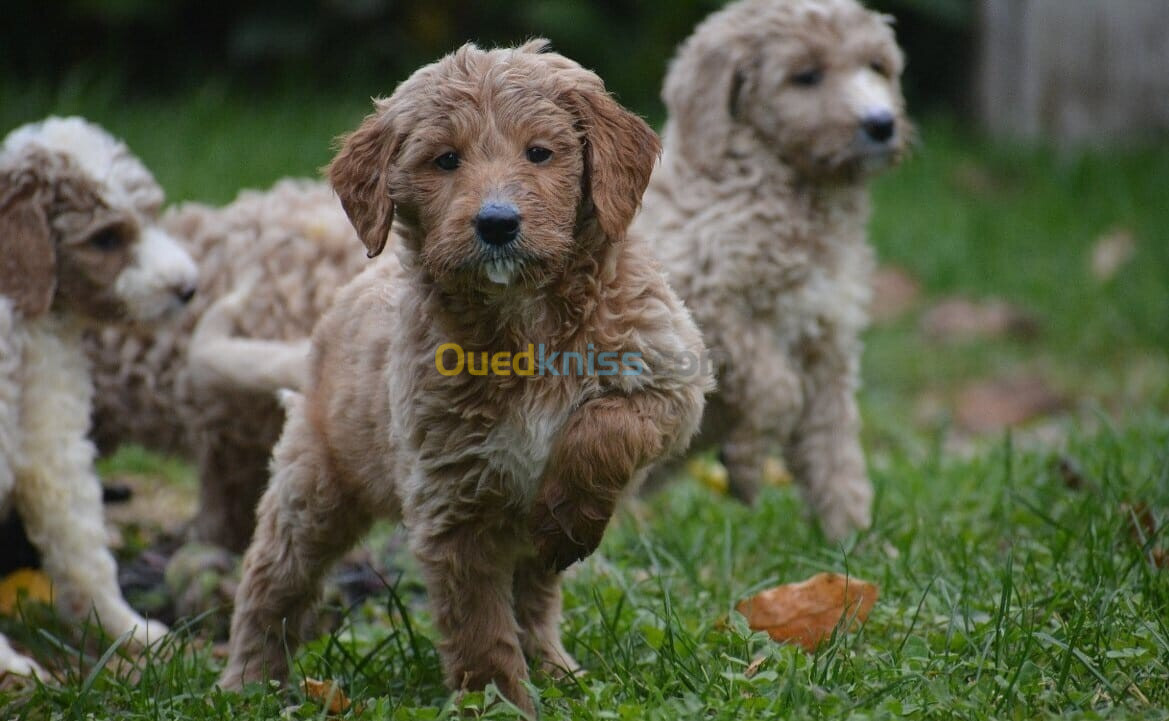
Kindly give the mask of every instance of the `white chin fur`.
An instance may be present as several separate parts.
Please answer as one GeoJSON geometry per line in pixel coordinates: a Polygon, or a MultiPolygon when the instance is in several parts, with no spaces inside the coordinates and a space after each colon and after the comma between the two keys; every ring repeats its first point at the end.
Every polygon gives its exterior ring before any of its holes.
{"type": "Polygon", "coordinates": [[[115,289],[118,295],[126,305],[132,319],[142,321],[156,320],[178,309],[182,305],[177,295],[182,289],[193,288],[197,279],[197,270],[194,261],[174,238],[154,227],[144,231],[135,250],[134,264],[123,271],[118,278],[115,289]]]}
{"type": "Polygon", "coordinates": [[[505,258],[488,261],[485,265],[485,271],[488,278],[491,282],[501,285],[509,285],[519,267],[519,262],[515,260],[505,258]]]}

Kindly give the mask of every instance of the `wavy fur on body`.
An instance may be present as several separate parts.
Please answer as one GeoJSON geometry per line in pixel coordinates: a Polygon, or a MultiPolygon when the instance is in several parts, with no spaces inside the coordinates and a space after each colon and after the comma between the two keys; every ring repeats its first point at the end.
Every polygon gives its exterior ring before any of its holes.
{"type": "Polygon", "coordinates": [[[187,203],[165,213],[161,222],[196,258],[200,268],[199,290],[186,313],[173,325],[155,329],[109,328],[86,339],[97,387],[93,437],[104,450],[128,441],[192,459],[198,466],[201,502],[188,534],[193,539],[242,552],[253,532],[255,507],[268,478],[268,464],[285,417],[273,391],[283,386],[298,388],[304,380],[308,341],[313,325],[343,284],[354,277],[366,261],[356,249],[356,236],[332,189],[320,181],[282,180],[266,191],[244,191],[226,207],[187,203]]]}
{"type": "Polygon", "coordinates": [[[343,290],[314,332],[309,384],[293,403],[275,455],[272,481],[260,504],[257,532],[246,556],[232,624],[230,660],[220,682],[228,687],[287,673],[286,650],[295,647],[326,566],[356,541],[376,516],[401,519],[423,572],[441,641],[438,648],[452,689],[478,689],[493,681],[509,699],[530,713],[534,708],[523,688],[529,660],[557,673],[576,666],[560,642],[559,571],[595,549],[619,498],[657,459],[682,452],[698,425],[709,376],[680,372],[674,358],[702,354],[701,337],[640,238],[626,234],[657,155],[658,140],[645,123],[616,104],[595,75],[537,42],[515,49],[483,51],[469,45],[412,75],[348,138],[330,168],[330,177],[370,255],[382,251],[394,217],[394,253],[382,257],[343,290]],[[436,366],[436,349],[455,342],[468,354],[522,352],[539,343],[554,351],[640,353],[643,374],[443,375],[436,366]],[[514,241],[489,244],[481,218],[501,207],[513,209],[518,219],[514,241]]]}
{"type": "Polygon", "coordinates": [[[898,80],[904,62],[886,18],[868,11],[852,0],[741,0],[706,19],[682,45],[670,67],[662,95],[670,115],[664,133],[664,155],[649,185],[635,230],[650,237],[673,285],[691,310],[712,353],[721,361],[718,392],[711,397],[697,445],[720,446],[733,492],[747,501],[755,497],[767,454],[779,448],[829,537],[869,526],[872,493],[859,440],[859,418],[855,401],[862,347],[859,336],[867,321],[873,254],[865,236],[869,212],[867,178],[898,160],[910,131],[898,80]]]}
{"type": "MultiPolygon", "coordinates": [[[[158,639],[167,629],[138,615],[121,596],[103,522],[100,485],[93,467],[95,449],[87,437],[93,391],[89,365],[82,346],[83,329],[97,325],[160,319],[181,307],[194,289],[197,271],[191,258],[156,224],[163,193],[145,168],[120,142],[81,118],[52,119],[13,130],[0,150],[0,515],[16,509],[52,583],[57,606],[76,619],[93,613],[107,632],[118,637],[128,631],[139,644],[158,639]]],[[[18,654],[0,636],[0,672],[45,675],[32,660],[18,654]]]]}

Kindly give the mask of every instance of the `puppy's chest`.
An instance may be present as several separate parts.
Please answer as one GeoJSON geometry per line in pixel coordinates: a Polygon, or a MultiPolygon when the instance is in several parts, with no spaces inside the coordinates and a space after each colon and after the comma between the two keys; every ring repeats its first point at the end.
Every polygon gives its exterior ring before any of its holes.
{"type": "Polygon", "coordinates": [[[753,270],[754,280],[743,288],[748,314],[773,325],[781,342],[788,345],[828,335],[857,335],[867,323],[867,310],[871,296],[870,281],[873,264],[873,254],[864,237],[863,230],[849,229],[810,228],[797,235],[781,238],[771,246],[753,270]]]}
{"type": "Polygon", "coordinates": [[[484,502],[526,506],[534,496],[556,439],[576,405],[581,389],[558,379],[533,377],[507,386],[507,393],[486,392],[490,379],[464,379],[453,380],[446,402],[424,402],[430,409],[410,419],[420,444],[416,448],[423,467],[430,469],[431,481],[451,488],[458,497],[479,499],[484,502]]]}
{"type": "Polygon", "coordinates": [[[511,413],[490,429],[483,447],[483,458],[488,470],[488,478],[497,479],[505,495],[526,505],[534,496],[548,460],[556,437],[568,418],[569,412],[567,405],[552,408],[530,409],[520,413],[511,413]]]}

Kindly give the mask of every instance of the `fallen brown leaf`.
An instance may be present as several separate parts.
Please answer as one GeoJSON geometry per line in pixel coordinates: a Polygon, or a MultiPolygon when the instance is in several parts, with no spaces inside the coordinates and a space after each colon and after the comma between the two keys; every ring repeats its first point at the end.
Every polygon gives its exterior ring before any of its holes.
{"type": "Polygon", "coordinates": [[[1090,260],[1090,272],[1096,280],[1103,283],[1112,279],[1122,267],[1131,260],[1135,252],[1136,243],[1133,233],[1126,229],[1116,229],[1097,239],[1092,248],[1090,260]]]}
{"type": "Polygon", "coordinates": [[[961,343],[980,340],[1010,337],[1020,339],[1029,339],[1038,335],[1040,328],[1039,321],[1033,314],[1018,308],[1000,299],[977,301],[961,298],[950,298],[939,302],[924,314],[920,322],[921,331],[931,341],[946,343],[961,343]]]}
{"type": "Polygon", "coordinates": [[[1096,483],[1089,479],[1075,460],[1066,456],[1060,456],[1055,462],[1055,468],[1062,479],[1066,488],[1077,491],[1084,490],[1092,491],[1096,489],[1096,483]]]}
{"type": "Polygon", "coordinates": [[[1027,375],[978,381],[966,386],[958,395],[955,402],[955,420],[961,428],[971,433],[982,434],[995,432],[1059,410],[1066,406],[1066,400],[1052,389],[1042,378],[1034,375],[1027,375]]]}
{"type": "Polygon", "coordinates": [[[710,459],[697,457],[688,462],[687,468],[689,473],[701,483],[716,493],[724,494],[728,492],[729,484],[727,471],[721,463],[710,459]]]}
{"type": "MultiPolygon", "coordinates": [[[[1159,534],[1160,527],[1156,517],[1147,504],[1143,502],[1122,503],[1120,509],[1125,518],[1128,533],[1133,542],[1142,547],[1159,534]]],[[[1149,560],[1156,568],[1165,568],[1169,562],[1169,556],[1163,546],[1158,544],[1149,549],[1149,560]]]]}
{"type": "Polygon", "coordinates": [[[983,197],[991,196],[1007,189],[1008,185],[1007,179],[995,176],[990,170],[972,161],[958,163],[953,167],[947,178],[951,186],[962,193],[983,197]]]}
{"type": "Polygon", "coordinates": [[[773,456],[768,456],[764,461],[762,473],[762,481],[764,485],[776,487],[783,487],[790,486],[793,481],[793,477],[781,459],[773,456]]]}
{"type": "Polygon", "coordinates": [[[767,659],[767,655],[760,655],[753,660],[746,668],[744,672],[744,677],[751,678],[755,676],[767,659]]]}
{"type": "Polygon", "coordinates": [[[1158,524],[1152,511],[1144,501],[1135,503],[1122,503],[1120,509],[1126,519],[1128,531],[1132,539],[1138,543],[1143,544],[1158,533],[1158,524]]]}
{"type": "Polygon", "coordinates": [[[319,703],[331,714],[340,714],[350,709],[351,703],[340,685],[332,681],[323,681],[305,677],[303,684],[306,695],[311,699],[319,703]]]}
{"type": "Polygon", "coordinates": [[[873,297],[870,309],[870,314],[874,322],[881,322],[893,320],[913,307],[919,299],[921,292],[921,284],[905,270],[894,266],[880,266],[872,276],[873,297]]]}
{"type": "Polygon", "coordinates": [[[747,620],[751,630],[766,630],[773,640],[798,644],[808,652],[812,652],[844,621],[849,629],[866,620],[880,592],[876,585],[835,573],[820,573],[802,582],[784,585],[764,591],[739,603],[736,608],[747,620]]]}

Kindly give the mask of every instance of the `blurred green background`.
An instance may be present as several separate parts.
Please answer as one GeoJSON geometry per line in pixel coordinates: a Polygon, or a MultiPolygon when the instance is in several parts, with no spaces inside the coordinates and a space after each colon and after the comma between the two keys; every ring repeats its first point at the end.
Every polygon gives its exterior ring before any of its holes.
{"type": "MultiPolygon", "coordinates": [[[[723,0],[426,0],[260,0],[252,2],[176,0],[59,0],[55,2],[6,2],[5,22],[0,23],[0,77],[20,85],[35,84],[49,88],[102,85],[128,98],[186,93],[214,84],[249,92],[295,88],[300,91],[342,90],[383,95],[414,69],[470,39],[483,45],[512,44],[534,36],[550,37],[557,49],[597,71],[626,104],[655,119],[661,113],[658,90],[667,60],[675,47],[702,17],[724,4],[723,0]]],[[[907,85],[915,105],[959,102],[969,68],[974,6],[967,0],[875,0],[870,7],[896,14],[903,41],[914,60],[907,85]]]]}

